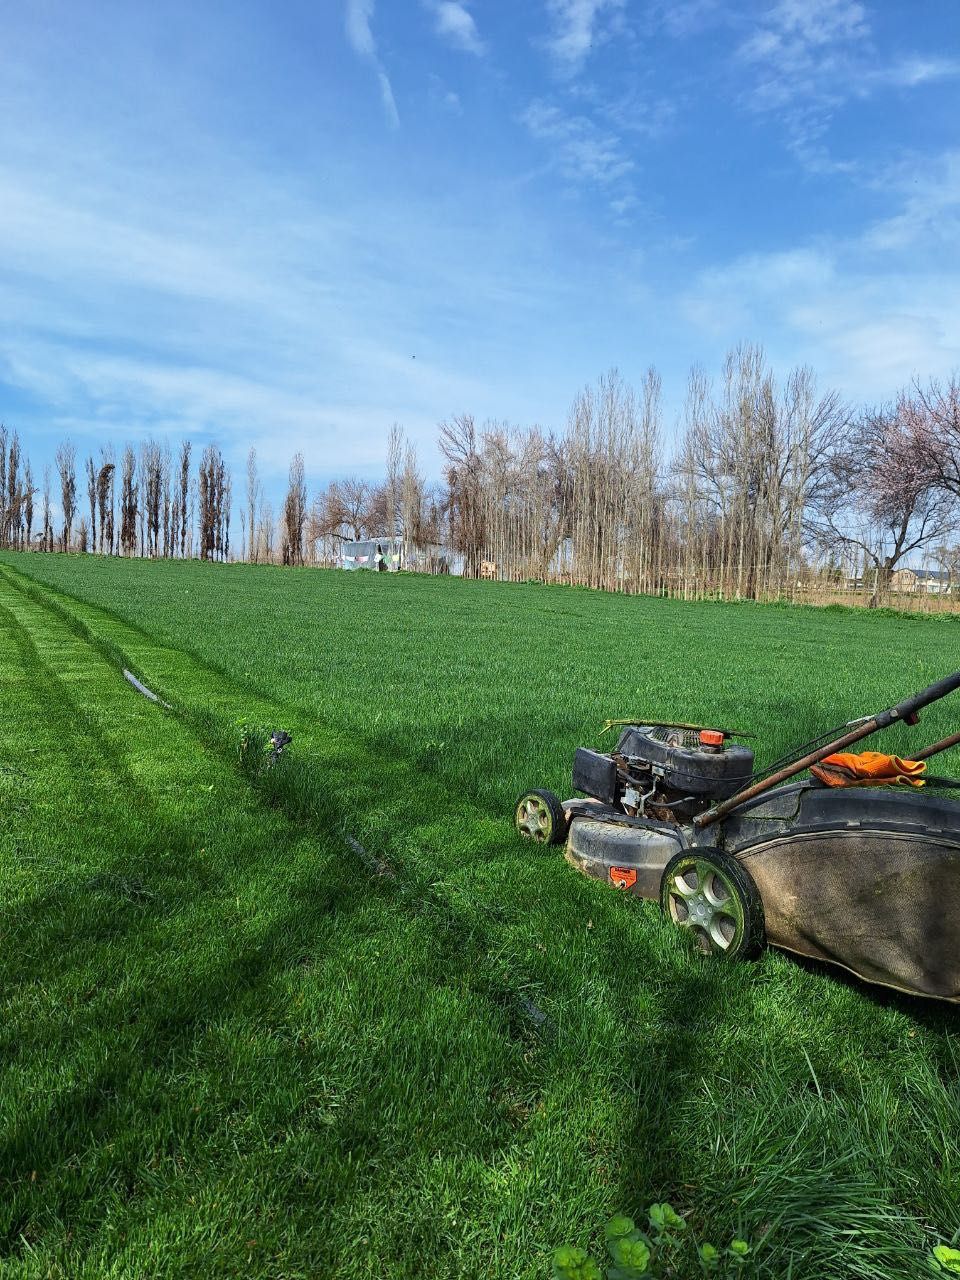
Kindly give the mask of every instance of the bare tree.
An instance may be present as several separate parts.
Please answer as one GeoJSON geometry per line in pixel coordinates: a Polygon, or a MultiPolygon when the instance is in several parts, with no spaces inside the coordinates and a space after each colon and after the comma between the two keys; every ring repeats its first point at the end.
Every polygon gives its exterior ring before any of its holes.
{"type": "Polygon", "coordinates": [[[830,451],[843,432],[848,414],[836,395],[817,396],[811,371],[796,368],[779,389],[760,349],[747,346],[730,353],[725,364],[720,396],[716,398],[702,370],[693,370],[688,392],[685,429],[675,467],[685,583],[699,593],[712,583],[722,595],[753,598],[775,597],[803,573],[805,511],[821,484],[830,451]]]}
{"type": "Polygon", "coordinates": [[[9,436],[5,428],[0,428],[0,546],[19,547],[21,540],[22,508],[25,500],[19,471],[21,458],[19,435],[15,430],[9,436]]]}
{"type": "Polygon", "coordinates": [[[144,524],[144,555],[153,558],[160,554],[161,544],[161,530],[164,524],[164,494],[167,488],[170,465],[169,452],[155,440],[149,439],[141,445],[139,463],[142,491],[141,507],[144,524]]]}
{"type": "Polygon", "coordinates": [[[200,554],[202,559],[215,559],[226,560],[229,556],[229,536],[231,493],[230,479],[223,456],[215,445],[210,444],[205,447],[198,472],[198,489],[200,532],[200,554]]]}
{"type": "Polygon", "coordinates": [[[854,550],[872,574],[871,607],[876,607],[888,591],[894,571],[909,555],[931,545],[956,524],[956,495],[935,483],[935,471],[917,466],[915,425],[906,409],[908,401],[902,399],[895,408],[866,413],[856,434],[836,446],[829,460],[826,479],[813,504],[808,529],[821,548],[833,551],[854,550]]]}
{"type": "Polygon", "coordinates": [[[85,469],[90,517],[89,531],[90,547],[94,552],[97,548],[96,525],[97,509],[97,470],[92,455],[88,455],[85,464],[85,469]]]}
{"type": "Polygon", "coordinates": [[[139,487],[136,481],[136,457],[131,446],[126,445],[122,459],[120,505],[120,545],[125,556],[132,556],[137,552],[137,531],[139,508],[139,487]]]}
{"type": "Polygon", "coordinates": [[[7,483],[7,459],[8,431],[4,424],[0,423],[0,547],[8,545],[7,483]]]}
{"type": "Polygon", "coordinates": [[[32,468],[28,457],[25,466],[24,513],[25,531],[24,545],[29,548],[31,544],[34,509],[33,501],[36,491],[33,480],[32,468]]]}
{"type": "Polygon", "coordinates": [[[48,464],[44,469],[44,479],[42,497],[43,523],[43,550],[50,553],[53,549],[53,532],[51,518],[51,472],[48,464]]]}
{"type": "Polygon", "coordinates": [[[96,496],[99,519],[99,553],[113,554],[114,546],[114,486],[115,464],[113,460],[112,447],[101,448],[101,464],[97,473],[96,484],[96,496]]]}
{"type": "Polygon", "coordinates": [[[178,464],[179,484],[179,499],[178,504],[180,524],[180,552],[181,558],[185,558],[187,554],[188,531],[192,528],[192,505],[190,501],[190,472],[191,442],[184,440],[181,445],[178,464]]]}
{"type": "Polygon", "coordinates": [[[165,558],[173,555],[175,547],[173,500],[172,487],[173,483],[172,468],[172,463],[169,444],[164,442],[162,453],[162,510],[161,514],[162,526],[162,553],[165,558]]]}
{"type": "Polygon", "coordinates": [[[485,538],[482,497],[481,466],[475,421],[472,415],[464,414],[440,424],[439,448],[446,461],[445,474],[447,489],[447,515],[453,547],[464,556],[465,572],[468,577],[479,577],[485,538]]]}
{"type": "Polygon", "coordinates": [[[3,541],[14,548],[18,545],[20,520],[20,480],[19,476],[20,452],[18,433],[14,431],[10,439],[8,456],[7,473],[6,515],[4,536],[0,540],[1,545],[3,541]]]}
{"type": "Polygon", "coordinates": [[[230,560],[230,532],[232,509],[232,476],[223,463],[221,510],[221,536],[220,549],[221,557],[225,562],[230,560]]]}
{"type": "Polygon", "coordinates": [[[75,450],[71,442],[64,442],[57,449],[55,459],[60,481],[63,528],[61,543],[63,552],[69,550],[72,537],[72,529],[75,512],[76,492],[75,450]]]}
{"type": "Polygon", "coordinates": [[[337,546],[346,538],[343,531],[346,517],[338,483],[332,481],[325,490],[316,494],[311,507],[308,522],[308,538],[313,549],[314,556],[329,564],[335,563],[337,546]]]}
{"type": "Polygon", "coordinates": [[[304,564],[303,540],[307,498],[304,470],[304,459],[302,453],[296,452],[290,466],[288,489],[285,499],[283,515],[284,535],[283,558],[284,563],[296,566],[304,564]]]}
{"type": "Polygon", "coordinates": [[[256,562],[258,558],[257,513],[262,490],[258,477],[256,448],[251,447],[248,454],[246,468],[247,487],[246,496],[247,523],[249,530],[249,546],[248,559],[252,562],[256,562]]]}
{"type": "Polygon", "coordinates": [[[960,577],[960,545],[953,543],[945,543],[934,547],[932,553],[933,559],[941,573],[945,576],[946,581],[942,588],[942,594],[952,595],[956,592],[960,577]]]}
{"type": "Polygon", "coordinates": [[[219,455],[212,445],[207,445],[202,453],[198,474],[198,494],[200,527],[199,531],[200,551],[200,558],[204,560],[213,559],[215,554],[216,538],[215,529],[218,519],[218,487],[217,478],[219,455]]]}
{"type": "Polygon", "coordinates": [[[368,531],[368,512],[371,493],[369,483],[355,476],[349,476],[335,485],[341,516],[341,522],[354,540],[361,540],[368,531]]]}
{"type": "Polygon", "coordinates": [[[410,567],[414,553],[419,550],[425,541],[424,496],[424,480],[418,468],[416,451],[413,443],[407,442],[405,450],[403,468],[400,478],[400,531],[403,539],[402,568],[410,567]]]}
{"type": "Polygon", "coordinates": [[[275,531],[272,504],[265,498],[261,498],[257,537],[258,547],[258,559],[271,563],[273,558],[275,531]]]}
{"type": "Polygon", "coordinates": [[[402,488],[402,477],[404,450],[404,433],[398,424],[394,423],[390,430],[387,443],[386,476],[384,487],[384,504],[383,534],[393,539],[398,533],[402,488]]]}

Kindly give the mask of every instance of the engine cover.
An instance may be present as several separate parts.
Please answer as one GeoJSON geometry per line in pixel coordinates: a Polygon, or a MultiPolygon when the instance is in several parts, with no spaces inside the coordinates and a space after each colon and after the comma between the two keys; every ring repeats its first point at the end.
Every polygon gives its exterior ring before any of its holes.
{"type": "Polygon", "coordinates": [[[754,753],[748,748],[732,744],[717,752],[700,748],[696,733],[641,726],[628,726],[622,731],[615,753],[624,757],[637,769],[652,768],[661,779],[664,786],[684,796],[700,796],[716,800],[726,799],[748,784],[753,773],[754,753]]]}

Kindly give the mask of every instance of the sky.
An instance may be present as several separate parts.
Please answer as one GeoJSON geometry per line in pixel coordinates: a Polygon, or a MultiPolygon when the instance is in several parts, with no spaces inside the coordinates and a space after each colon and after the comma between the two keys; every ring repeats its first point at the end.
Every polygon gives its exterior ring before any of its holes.
{"type": "Polygon", "coordinates": [[[379,475],[390,425],[397,421],[417,446],[424,471],[437,476],[436,423],[458,413],[560,429],[576,391],[612,366],[635,383],[652,363],[663,375],[668,429],[675,424],[692,364],[717,373],[725,351],[739,342],[761,343],[779,373],[802,363],[853,402],[881,403],[914,377],[946,376],[960,367],[960,0],[364,0],[192,0],[0,1],[0,420],[19,431],[39,467],[66,435],[82,455],[105,440],[216,441],[237,469],[253,445],[268,484],[280,484],[294,450],[302,450],[313,485],[342,474],[379,475]]]}

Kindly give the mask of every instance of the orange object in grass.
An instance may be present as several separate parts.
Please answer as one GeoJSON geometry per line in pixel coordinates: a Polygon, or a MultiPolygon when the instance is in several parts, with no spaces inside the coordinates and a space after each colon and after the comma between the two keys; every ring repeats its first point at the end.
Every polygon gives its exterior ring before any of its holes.
{"type": "Polygon", "coordinates": [[[810,772],[827,786],[836,787],[907,784],[916,787],[924,786],[922,775],[926,769],[926,762],[906,760],[882,753],[869,751],[861,753],[837,753],[827,757],[818,764],[811,766],[810,772]]]}

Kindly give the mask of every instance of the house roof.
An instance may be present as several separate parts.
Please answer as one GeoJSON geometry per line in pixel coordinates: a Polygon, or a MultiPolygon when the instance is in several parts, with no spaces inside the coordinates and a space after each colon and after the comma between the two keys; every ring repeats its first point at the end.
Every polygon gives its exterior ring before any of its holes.
{"type": "Polygon", "coordinates": [[[928,581],[945,582],[950,579],[950,575],[947,571],[924,568],[905,567],[897,572],[908,572],[913,574],[918,581],[928,581]]]}

